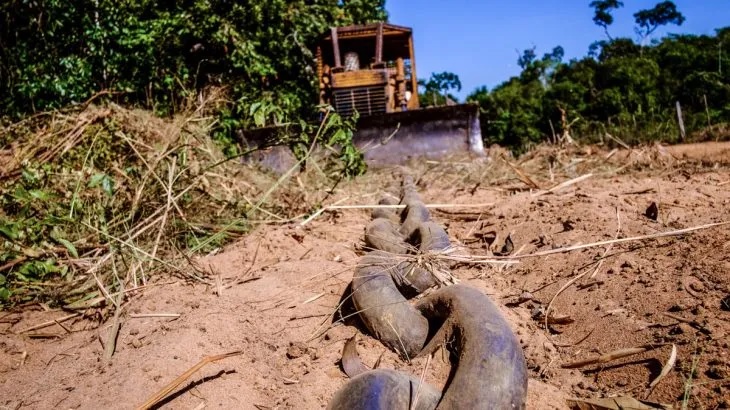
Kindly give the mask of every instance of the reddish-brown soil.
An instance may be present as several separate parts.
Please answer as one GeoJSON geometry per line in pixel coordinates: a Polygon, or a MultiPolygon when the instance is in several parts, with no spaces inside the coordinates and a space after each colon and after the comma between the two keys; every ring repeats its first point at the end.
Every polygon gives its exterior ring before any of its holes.
{"type": "MultiPolygon", "coordinates": [[[[537,195],[512,174],[486,176],[468,164],[432,165],[416,168],[423,198],[430,203],[485,204],[480,208],[434,210],[433,219],[444,224],[453,240],[473,255],[489,255],[502,248],[508,233],[515,245],[511,255],[525,256],[516,265],[465,264],[452,270],[461,281],[484,291],[498,304],[523,345],[530,373],[528,409],[565,409],[567,397],[589,398],[622,395],[691,408],[729,408],[730,392],[730,228],[722,225],[683,235],[623,242],[540,256],[529,255],[574,245],[647,235],[730,220],[730,156],[725,145],[706,152],[707,145],[684,147],[679,155],[659,149],[618,153],[581,151],[570,158],[551,153],[529,155],[520,165],[540,187],[551,187],[547,164],[552,158],[555,183],[593,171],[593,176],[553,193],[537,195]],[[657,347],[642,354],[567,370],[561,365],[648,343],[657,347]],[[547,331],[538,315],[565,284],[585,272],[583,276],[555,298],[549,316],[569,318],[573,323],[551,325],[547,331]],[[675,365],[653,390],[648,388],[669,358],[673,343],[678,351],[675,365]],[[644,215],[652,201],[658,205],[657,221],[644,215]],[[523,292],[530,292],[532,300],[516,303],[523,292]],[[682,161],[683,156],[697,155],[701,161],[682,161]],[[589,158],[609,160],[588,166],[589,158]]],[[[113,357],[106,362],[102,342],[114,321],[109,319],[99,326],[93,316],[23,333],[24,329],[69,314],[35,307],[0,314],[0,408],[135,408],[206,356],[241,350],[241,354],[209,364],[196,372],[163,402],[162,408],[318,409],[326,406],[332,394],[348,380],[338,366],[344,342],[359,333],[358,349],[365,364],[371,365],[383,354],[380,366],[420,375],[427,361],[422,358],[406,364],[355,325],[332,324],[331,316],[352,276],[369,211],[361,210],[326,212],[302,228],[298,223],[260,226],[242,240],[197,262],[211,271],[212,286],[160,278],[144,289],[131,293],[120,316],[121,328],[113,357]],[[147,314],[180,314],[176,317],[134,317],[147,314]]],[[[378,172],[340,187],[330,200],[351,204],[375,203],[385,193],[397,193],[398,181],[391,172],[378,172]]],[[[443,355],[436,355],[426,370],[426,381],[442,387],[450,367],[443,355]]],[[[483,163],[484,172],[497,169],[483,163]]]]}

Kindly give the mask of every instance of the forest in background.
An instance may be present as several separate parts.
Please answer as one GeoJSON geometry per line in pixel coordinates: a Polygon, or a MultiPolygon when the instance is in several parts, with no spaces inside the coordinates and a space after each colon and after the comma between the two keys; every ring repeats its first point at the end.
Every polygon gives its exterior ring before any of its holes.
{"type": "Polygon", "coordinates": [[[482,115],[481,120],[485,142],[503,145],[519,152],[536,143],[570,138],[581,141],[594,142],[614,137],[631,144],[655,140],[677,142],[682,140],[677,111],[679,104],[687,137],[696,140],[726,138],[729,134],[727,125],[730,120],[730,62],[723,47],[730,45],[730,27],[718,28],[715,35],[671,35],[649,42],[651,34],[661,25],[681,25],[686,19],[671,1],[660,2],[652,9],[638,11],[634,14],[637,39],[610,37],[609,27],[614,21],[611,12],[624,4],[615,0],[602,0],[589,3],[595,12],[593,21],[606,31],[607,40],[595,41],[586,57],[565,62],[563,48],[558,45],[539,58],[534,48],[524,50],[518,61],[522,73],[489,90],[484,86],[470,94],[466,99],[480,104],[482,115]]]}
{"type": "Polygon", "coordinates": [[[331,27],[388,20],[384,0],[282,0],[262,1],[194,0],[163,2],[144,0],[81,0],[70,3],[58,0],[10,1],[0,3],[0,117],[10,120],[34,113],[83,102],[100,92],[119,103],[151,109],[160,115],[171,115],[184,110],[183,104],[210,87],[223,87],[227,101],[218,106],[219,125],[215,137],[228,141],[236,128],[295,121],[316,112],[317,91],[313,47],[320,35],[331,27]]]}
{"type": "MultiPolygon", "coordinates": [[[[384,0],[241,1],[197,0],[171,2],[86,0],[71,4],[55,0],[24,1],[14,0],[0,4],[0,110],[5,121],[87,100],[100,92],[117,102],[152,109],[160,115],[171,115],[183,109],[182,104],[212,85],[226,89],[226,100],[217,106],[218,126],[214,136],[230,143],[235,129],[314,118],[317,98],[312,48],[318,36],[330,27],[388,20],[384,0]]],[[[675,104],[680,103],[687,133],[711,138],[722,133],[730,118],[730,66],[722,46],[730,44],[730,27],[718,28],[715,36],[671,35],[650,43],[651,35],[658,26],[683,24],[685,18],[671,1],[659,2],[654,8],[635,12],[637,39],[611,37],[612,11],[624,5],[618,0],[600,0],[589,3],[595,12],[594,22],[606,31],[607,40],[595,41],[587,57],[563,62],[563,48],[559,46],[540,57],[534,48],[524,50],[518,61],[523,72],[490,90],[482,86],[466,98],[481,105],[484,142],[501,144],[518,152],[535,143],[567,138],[594,142],[609,134],[629,143],[658,139],[674,143],[680,137],[675,104]]],[[[425,103],[444,103],[449,90],[461,87],[457,73],[438,73],[421,82],[425,103]]]]}

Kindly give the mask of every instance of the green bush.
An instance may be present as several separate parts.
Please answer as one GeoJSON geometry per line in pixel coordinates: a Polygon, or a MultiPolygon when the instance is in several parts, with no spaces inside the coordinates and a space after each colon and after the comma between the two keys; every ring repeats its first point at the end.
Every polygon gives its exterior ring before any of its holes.
{"type": "Polygon", "coordinates": [[[174,112],[185,98],[211,84],[227,87],[234,102],[223,118],[248,118],[249,107],[267,95],[276,95],[276,100],[288,115],[312,111],[312,104],[316,99],[312,47],[317,38],[331,26],[386,20],[383,0],[334,1],[193,0],[162,2],[147,0],[83,0],[72,2],[53,0],[9,0],[0,3],[0,114],[19,115],[60,107],[83,101],[102,90],[115,93],[119,101],[151,107],[164,114],[174,112]]]}
{"type": "Polygon", "coordinates": [[[594,56],[563,63],[558,47],[538,60],[533,49],[525,51],[518,61],[523,69],[521,73],[489,91],[486,87],[479,88],[466,99],[480,103],[483,134],[486,142],[506,145],[518,153],[530,144],[551,139],[553,133],[560,135],[567,130],[574,139],[597,141],[607,132],[630,143],[654,140],[677,142],[679,135],[675,108],[677,100],[681,104],[687,134],[702,131],[709,124],[730,123],[730,61],[722,50],[723,45],[730,44],[730,27],[717,30],[716,36],[672,35],[644,48],[629,39],[621,38],[596,43],[593,47],[594,56]]]}

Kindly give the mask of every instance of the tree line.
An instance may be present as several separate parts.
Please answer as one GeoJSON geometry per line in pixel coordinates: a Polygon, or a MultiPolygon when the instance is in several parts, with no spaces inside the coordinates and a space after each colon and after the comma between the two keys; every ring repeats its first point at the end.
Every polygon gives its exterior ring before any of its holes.
{"type": "MultiPolygon", "coordinates": [[[[166,3],[147,0],[80,0],[71,3],[58,0],[10,0],[0,3],[0,118],[13,118],[85,101],[102,90],[118,102],[150,108],[163,115],[178,112],[182,104],[211,85],[227,89],[227,100],[217,106],[219,136],[227,137],[237,128],[308,118],[316,112],[317,89],[313,51],[318,37],[330,27],[387,20],[384,0],[178,0],[166,3]]],[[[669,24],[680,25],[686,20],[671,0],[634,14],[637,38],[613,38],[610,33],[614,11],[624,5],[618,0],[594,0],[589,5],[595,12],[593,21],[605,31],[607,39],[593,43],[586,58],[564,61],[564,50],[559,46],[539,57],[535,48],[524,50],[518,60],[522,73],[491,89],[482,86],[467,97],[481,106],[483,134],[487,143],[498,143],[519,151],[532,143],[568,137],[592,140],[610,133],[629,142],[656,138],[677,139],[676,102],[680,103],[688,134],[730,122],[730,65],[724,49],[730,44],[730,27],[717,29],[715,35],[670,35],[658,41],[648,41],[658,27],[669,24]]],[[[447,92],[462,89],[457,74],[438,73],[421,82],[425,104],[444,104],[457,98],[447,92]]]]}
{"type": "Polygon", "coordinates": [[[316,111],[317,89],[313,49],[319,36],[331,27],[387,20],[384,0],[182,0],[164,2],[145,0],[80,0],[71,2],[58,0],[7,0],[0,3],[0,117],[11,118],[83,102],[103,90],[118,102],[150,108],[163,115],[181,110],[180,105],[209,85],[226,88],[228,102],[220,108],[220,128],[224,131],[250,125],[261,111],[279,120],[294,119],[316,111]]]}
{"type": "Polygon", "coordinates": [[[701,138],[726,136],[730,115],[730,65],[724,49],[730,45],[730,27],[717,29],[715,35],[669,35],[658,41],[648,42],[648,38],[658,27],[668,24],[681,25],[686,19],[671,1],[660,2],[652,9],[640,10],[634,14],[637,39],[612,37],[608,30],[613,21],[612,11],[624,5],[621,1],[603,0],[589,3],[595,12],[593,21],[605,31],[607,39],[593,43],[586,57],[563,62],[564,48],[557,46],[540,57],[534,48],[525,50],[517,60],[522,72],[490,90],[483,86],[470,94],[466,100],[480,104],[483,135],[487,143],[497,143],[519,151],[538,141],[578,138],[589,141],[605,138],[607,134],[630,143],[652,140],[675,142],[681,138],[677,108],[678,103],[687,134],[702,133],[701,138]]]}

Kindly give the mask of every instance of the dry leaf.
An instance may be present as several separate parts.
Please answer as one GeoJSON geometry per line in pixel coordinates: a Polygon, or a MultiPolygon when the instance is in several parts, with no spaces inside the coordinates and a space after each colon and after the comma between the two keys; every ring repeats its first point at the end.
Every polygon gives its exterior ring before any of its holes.
{"type": "Polygon", "coordinates": [[[352,378],[359,374],[369,370],[361,361],[357,352],[356,345],[356,334],[354,336],[348,339],[345,344],[343,349],[341,362],[344,371],[348,377],[352,378]]]}
{"type": "Polygon", "coordinates": [[[676,361],[677,355],[677,350],[676,345],[672,344],[672,349],[669,358],[662,369],[660,373],[651,383],[649,387],[654,388],[671,370],[674,366],[676,361]]]}

